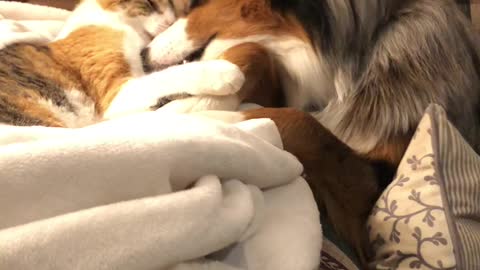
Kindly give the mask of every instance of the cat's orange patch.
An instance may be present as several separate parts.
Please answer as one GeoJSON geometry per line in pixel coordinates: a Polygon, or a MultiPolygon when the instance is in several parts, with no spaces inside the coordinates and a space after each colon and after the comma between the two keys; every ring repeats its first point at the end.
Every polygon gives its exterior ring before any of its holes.
{"type": "Polygon", "coordinates": [[[73,72],[69,70],[65,70],[64,63],[53,58],[51,54],[43,52],[37,47],[33,46],[23,46],[18,49],[18,53],[30,60],[29,62],[31,65],[30,69],[34,71],[50,81],[54,81],[63,89],[67,91],[73,89],[81,89],[82,86],[78,75],[73,72]]]}
{"type": "Polygon", "coordinates": [[[44,126],[57,127],[65,127],[64,123],[57,118],[55,116],[50,110],[39,103],[40,98],[35,92],[31,91],[27,91],[32,95],[30,97],[26,96],[20,96],[12,95],[8,97],[9,102],[13,105],[24,115],[30,118],[35,119],[39,119],[44,126]]]}
{"type": "MultiPolygon", "coordinates": [[[[123,48],[124,44],[124,36],[122,32],[107,27],[93,26],[88,26],[75,31],[69,35],[68,39],[60,40],[49,45],[51,49],[53,57],[67,69],[69,74],[74,74],[81,82],[81,87],[95,102],[98,113],[103,113],[108,107],[122,85],[132,77],[130,66],[125,57],[123,48]],[[91,42],[94,40],[98,42],[91,42]]],[[[62,71],[58,70],[53,76],[60,78],[64,76],[62,71]]]]}

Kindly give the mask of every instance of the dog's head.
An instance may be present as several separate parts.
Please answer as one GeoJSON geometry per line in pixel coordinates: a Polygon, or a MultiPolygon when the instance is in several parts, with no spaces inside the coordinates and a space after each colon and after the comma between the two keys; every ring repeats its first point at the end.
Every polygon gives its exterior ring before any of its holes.
{"type": "Polygon", "coordinates": [[[248,37],[257,36],[273,36],[290,35],[305,40],[309,39],[296,18],[287,12],[280,12],[271,0],[204,0],[202,1],[195,1],[194,6],[186,18],[179,19],[173,26],[163,33],[157,36],[147,48],[148,54],[147,60],[156,69],[179,63],[194,52],[205,47],[213,40],[242,40],[248,37]]]}

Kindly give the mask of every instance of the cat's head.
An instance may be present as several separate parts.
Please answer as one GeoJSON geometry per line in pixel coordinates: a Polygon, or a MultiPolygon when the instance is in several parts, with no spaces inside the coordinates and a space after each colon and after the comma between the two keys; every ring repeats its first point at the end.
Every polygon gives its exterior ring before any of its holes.
{"type": "Polygon", "coordinates": [[[96,20],[102,20],[102,18],[96,18],[95,10],[103,10],[103,13],[118,19],[118,22],[132,26],[137,30],[144,32],[152,37],[158,34],[170,26],[176,19],[184,16],[189,12],[191,5],[195,0],[82,0],[79,4],[74,12],[83,14],[85,18],[95,24],[96,20]],[[79,12],[75,11],[82,10],[79,12]]]}

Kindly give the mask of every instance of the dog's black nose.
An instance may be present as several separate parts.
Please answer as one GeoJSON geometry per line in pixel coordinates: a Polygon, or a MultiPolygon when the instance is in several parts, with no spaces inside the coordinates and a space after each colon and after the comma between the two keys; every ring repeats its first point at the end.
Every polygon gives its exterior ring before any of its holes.
{"type": "Polygon", "coordinates": [[[140,54],[143,68],[143,69],[145,73],[149,73],[153,71],[153,68],[150,57],[150,49],[151,48],[147,47],[143,49],[142,50],[140,54]]]}

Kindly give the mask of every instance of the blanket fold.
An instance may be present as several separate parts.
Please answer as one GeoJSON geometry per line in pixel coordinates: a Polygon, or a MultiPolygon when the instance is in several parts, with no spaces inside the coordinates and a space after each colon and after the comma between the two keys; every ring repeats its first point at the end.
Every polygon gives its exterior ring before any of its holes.
{"type": "MultiPolygon", "coordinates": [[[[172,266],[189,267],[181,264],[209,256],[211,267],[238,267],[242,269],[293,269],[312,269],[317,265],[321,239],[318,211],[308,185],[300,176],[303,169],[295,157],[281,149],[280,136],[273,121],[266,119],[251,120],[235,124],[228,124],[198,116],[150,112],[110,121],[79,129],[0,126],[0,269],[78,269],[167,269],[172,266]]],[[[196,270],[197,262],[189,265],[196,270]]]]}
{"type": "Polygon", "coordinates": [[[12,228],[0,234],[0,265],[2,269],[29,269],[33,266],[37,269],[99,269],[100,264],[107,269],[161,269],[168,266],[207,255],[233,243],[241,238],[254,218],[256,206],[254,202],[263,203],[258,189],[248,187],[238,181],[229,181],[222,185],[216,176],[208,176],[200,179],[193,189],[164,196],[160,196],[118,203],[60,216],[12,228]]]}
{"type": "Polygon", "coordinates": [[[54,39],[64,25],[64,21],[67,19],[71,12],[64,10],[51,7],[41,6],[25,3],[0,1],[0,49],[17,42],[24,42],[40,44],[44,44],[54,39]]]}

